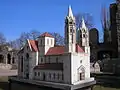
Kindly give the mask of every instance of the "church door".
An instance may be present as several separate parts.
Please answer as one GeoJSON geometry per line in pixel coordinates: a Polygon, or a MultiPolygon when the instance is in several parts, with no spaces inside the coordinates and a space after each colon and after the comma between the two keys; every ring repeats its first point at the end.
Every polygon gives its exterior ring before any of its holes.
{"type": "Polygon", "coordinates": [[[82,72],[80,74],[80,80],[84,80],[85,78],[85,74],[86,73],[82,72]]]}

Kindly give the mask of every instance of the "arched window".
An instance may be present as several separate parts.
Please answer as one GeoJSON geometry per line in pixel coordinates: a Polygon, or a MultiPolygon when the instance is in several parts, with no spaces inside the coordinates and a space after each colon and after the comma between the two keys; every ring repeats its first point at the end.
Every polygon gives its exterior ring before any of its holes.
{"type": "Polygon", "coordinates": [[[23,72],[23,55],[21,58],[21,72],[23,72]]]}
{"type": "Polygon", "coordinates": [[[51,40],[51,46],[52,44],[52,38],[51,40]]]}
{"type": "Polygon", "coordinates": [[[42,40],[41,38],[40,44],[42,45],[42,40]]]}
{"type": "Polygon", "coordinates": [[[36,75],[34,76],[37,76],[37,72],[33,73],[36,75]]]}
{"type": "Polygon", "coordinates": [[[47,39],[47,45],[49,45],[49,39],[47,39]]]}
{"type": "Polygon", "coordinates": [[[41,62],[43,62],[43,58],[41,58],[41,62]]]}
{"type": "Polygon", "coordinates": [[[55,80],[55,74],[54,72],[53,77],[55,80]]]}
{"type": "Polygon", "coordinates": [[[29,59],[29,55],[30,54],[26,53],[26,59],[29,59]]]}
{"type": "Polygon", "coordinates": [[[85,78],[85,68],[82,66],[81,65],[78,69],[78,80],[84,80],[85,78]]]}
{"type": "Polygon", "coordinates": [[[49,72],[49,78],[51,78],[51,74],[49,72]]]}
{"type": "Polygon", "coordinates": [[[0,63],[3,63],[4,61],[4,56],[2,55],[0,55],[0,63]]]}
{"type": "Polygon", "coordinates": [[[38,72],[38,76],[40,76],[40,72],[38,72]]]}
{"type": "Polygon", "coordinates": [[[10,64],[11,64],[11,55],[9,53],[7,56],[7,63],[10,64]]]}
{"type": "Polygon", "coordinates": [[[12,59],[12,63],[14,64],[15,63],[14,56],[12,59]]]}
{"type": "Polygon", "coordinates": [[[58,63],[58,57],[56,57],[56,63],[58,63]]]}

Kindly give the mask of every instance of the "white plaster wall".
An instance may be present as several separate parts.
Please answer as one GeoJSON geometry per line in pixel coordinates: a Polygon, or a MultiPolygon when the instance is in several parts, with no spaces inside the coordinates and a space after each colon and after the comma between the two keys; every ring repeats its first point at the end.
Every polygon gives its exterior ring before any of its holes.
{"type": "Polygon", "coordinates": [[[79,81],[78,70],[79,67],[82,66],[85,68],[85,79],[90,78],[90,64],[88,58],[89,60],[88,56],[84,56],[84,53],[76,54],[78,53],[72,53],[71,58],[71,83],[73,84],[79,81]],[[82,64],[81,62],[82,59],[82,64]]]}
{"type": "Polygon", "coordinates": [[[64,71],[63,69],[64,77],[64,83],[72,84],[71,83],[71,64],[70,66],[71,60],[71,54],[69,53],[67,53],[62,56],[63,60],[63,65],[64,71]]]}
{"type": "Polygon", "coordinates": [[[42,63],[63,63],[64,57],[63,59],[63,55],[50,55],[46,56],[43,56],[39,57],[39,62],[38,60],[39,64],[42,63]],[[41,57],[43,60],[43,62],[41,62],[41,57]],[[56,59],[57,57],[58,59],[59,60],[56,59]]]}
{"type": "Polygon", "coordinates": [[[41,54],[38,56],[42,56],[46,54],[50,47],[54,47],[54,38],[50,37],[40,37],[38,40],[38,44],[40,52],[39,54],[41,54]],[[42,43],[41,45],[41,41],[42,39],[42,43]],[[48,42],[49,39],[49,44],[48,42]],[[52,44],[51,42],[52,40],[52,44]]]}
{"type": "Polygon", "coordinates": [[[45,73],[45,81],[49,81],[58,82],[63,82],[62,77],[62,71],[57,71],[59,70],[55,71],[57,70],[34,70],[34,72],[33,73],[37,72],[37,73],[36,77],[34,73],[34,78],[34,79],[39,80],[43,80],[43,73],[45,73]],[[58,80],[57,75],[54,79],[53,76],[53,74],[57,74],[56,75],[60,74],[61,76],[58,80]],[[49,78],[49,74],[51,74],[51,78],[49,78]],[[40,76],[38,76],[38,71],[40,74],[40,76]]]}
{"type": "Polygon", "coordinates": [[[50,47],[54,47],[55,42],[54,44],[54,38],[49,37],[45,37],[45,55],[50,47]],[[49,39],[49,44],[48,42],[49,39]],[[52,42],[51,43],[51,41],[52,41],[52,42]]]}

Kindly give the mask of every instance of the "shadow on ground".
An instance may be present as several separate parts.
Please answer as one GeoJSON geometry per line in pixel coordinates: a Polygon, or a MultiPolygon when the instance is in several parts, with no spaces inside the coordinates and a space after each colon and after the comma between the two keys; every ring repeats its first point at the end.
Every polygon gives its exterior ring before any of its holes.
{"type": "Polygon", "coordinates": [[[8,87],[9,83],[7,82],[0,82],[0,90],[8,90],[8,87]]]}

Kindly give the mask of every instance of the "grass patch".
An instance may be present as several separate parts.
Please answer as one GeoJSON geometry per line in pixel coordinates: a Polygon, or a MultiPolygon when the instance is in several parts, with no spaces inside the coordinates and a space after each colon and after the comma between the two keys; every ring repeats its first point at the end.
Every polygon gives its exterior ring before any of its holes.
{"type": "Polygon", "coordinates": [[[0,82],[8,82],[8,77],[7,76],[4,76],[0,77],[0,82]]]}
{"type": "Polygon", "coordinates": [[[93,87],[93,90],[120,90],[120,89],[107,87],[96,85],[93,87]]]}
{"type": "Polygon", "coordinates": [[[0,90],[8,90],[8,77],[7,76],[4,76],[0,77],[0,90]]]}

